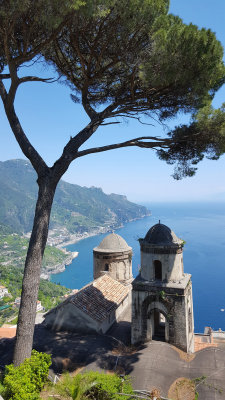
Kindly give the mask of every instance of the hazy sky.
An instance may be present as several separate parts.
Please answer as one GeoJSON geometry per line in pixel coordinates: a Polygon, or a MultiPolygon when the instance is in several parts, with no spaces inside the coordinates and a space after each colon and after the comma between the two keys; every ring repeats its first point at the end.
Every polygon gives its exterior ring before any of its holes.
{"type": "MultiPolygon", "coordinates": [[[[198,171],[195,177],[185,179],[181,181],[176,181],[170,176],[174,168],[159,160],[151,150],[145,149],[131,148],[133,149],[122,149],[95,155],[90,155],[73,162],[63,179],[69,182],[78,184],[82,186],[94,186],[101,187],[107,193],[113,192],[127,195],[130,200],[139,201],[168,201],[225,200],[225,155],[218,161],[205,160],[198,165],[198,171]]],[[[16,100],[16,110],[20,118],[25,131],[32,143],[38,150],[49,166],[61,155],[63,147],[71,136],[78,132],[85,125],[88,120],[81,107],[70,100],[70,90],[65,86],[56,83],[49,85],[42,83],[28,83],[20,87],[16,100]]],[[[207,27],[216,33],[218,39],[225,45],[225,0],[171,0],[171,12],[179,16],[187,23],[191,22],[201,27],[207,27]]],[[[88,143],[88,147],[121,141],[134,137],[146,135],[159,135],[162,130],[161,126],[144,126],[132,120],[128,123],[100,128],[88,143]]],[[[0,103],[1,134],[0,161],[16,158],[25,158],[13,136],[0,103]]],[[[225,86],[216,95],[213,105],[218,108],[225,100],[225,86]]],[[[44,76],[53,76],[53,72],[38,66],[44,76]]],[[[180,122],[185,121],[186,117],[181,117],[180,122]]]]}

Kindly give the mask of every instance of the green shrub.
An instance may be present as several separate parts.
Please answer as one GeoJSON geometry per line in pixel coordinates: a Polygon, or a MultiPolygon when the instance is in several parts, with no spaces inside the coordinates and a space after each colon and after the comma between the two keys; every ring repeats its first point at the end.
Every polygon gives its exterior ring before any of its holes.
{"type": "Polygon", "coordinates": [[[97,372],[87,372],[87,378],[91,381],[93,385],[89,392],[89,397],[95,398],[99,400],[111,399],[116,400],[124,400],[124,396],[116,394],[121,393],[132,394],[133,390],[130,381],[128,377],[122,378],[115,374],[111,375],[106,374],[97,372]]]}
{"type": "Polygon", "coordinates": [[[53,388],[56,394],[60,394],[63,398],[77,400],[83,400],[87,399],[96,400],[124,400],[124,396],[117,394],[122,392],[128,394],[133,394],[132,385],[131,387],[130,380],[126,377],[123,379],[116,374],[108,375],[104,373],[94,372],[90,371],[83,374],[79,374],[72,378],[67,374],[65,375],[63,380],[53,388]]]}
{"type": "Polygon", "coordinates": [[[0,383],[0,395],[3,396],[5,395],[5,388],[3,384],[2,383],[1,381],[0,383]]]}
{"type": "Polygon", "coordinates": [[[49,368],[51,364],[51,356],[44,353],[40,353],[34,350],[32,352],[31,358],[27,359],[21,364],[17,368],[12,364],[6,367],[6,373],[4,378],[3,383],[5,389],[5,393],[4,395],[6,400],[36,400],[40,398],[39,393],[42,389],[47,379],[49,368]]]}

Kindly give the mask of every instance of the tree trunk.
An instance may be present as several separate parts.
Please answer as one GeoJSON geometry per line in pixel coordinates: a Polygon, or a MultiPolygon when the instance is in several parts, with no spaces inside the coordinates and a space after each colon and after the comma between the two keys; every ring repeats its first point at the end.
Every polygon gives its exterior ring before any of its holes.
{"type": "Polygon", "coordinates": [[[19,312],[17,329],[16,342],[14,352],[14,365],[17,366],[27,358],[31,356],[32,347],[35,322],[37,301],[40,279],[40,275],[42,264],[43,255],[47,240],[50,215],[56,186],[55,182],[54,184],[48,176],[43,178],[38,182],[39,186],[38,198],[37,200],[33,227],[26,259],[24,273],[22,289],[21,302],[19,312]]]}

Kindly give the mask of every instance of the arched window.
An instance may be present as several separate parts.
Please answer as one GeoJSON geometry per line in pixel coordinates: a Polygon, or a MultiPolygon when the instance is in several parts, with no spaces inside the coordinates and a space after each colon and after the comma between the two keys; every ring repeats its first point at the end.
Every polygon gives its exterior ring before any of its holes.
{"type": "Polygon", "coordinates": [[[104,271],[109,271],[109,264],[105,264],[105,268],[104,271]]]}
{"type": "Polygon", "coordinates": [[[155,260],[154,263],[155,281],[156,280],[162,280],[162,264],[159,260],[155,260]]]}

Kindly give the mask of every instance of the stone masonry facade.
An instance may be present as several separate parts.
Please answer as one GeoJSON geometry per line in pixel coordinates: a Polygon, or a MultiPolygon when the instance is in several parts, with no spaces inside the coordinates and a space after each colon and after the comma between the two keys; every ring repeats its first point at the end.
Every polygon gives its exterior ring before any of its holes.
{"type": "Polygon", "coordinates": [[[186,352],[194,352],[194,328],[193,313],[192,290],[191,275],[183,273],[183,254],[182,250],[183,242],[167,227],[159,223],[150,229],[145,238],[140,240],[141,252],[141,271],[137,278],[132,283],[132,330],[131,340],[133,344],[138,342],[160,338],[165,341],[174,345],[186,352]]]}

